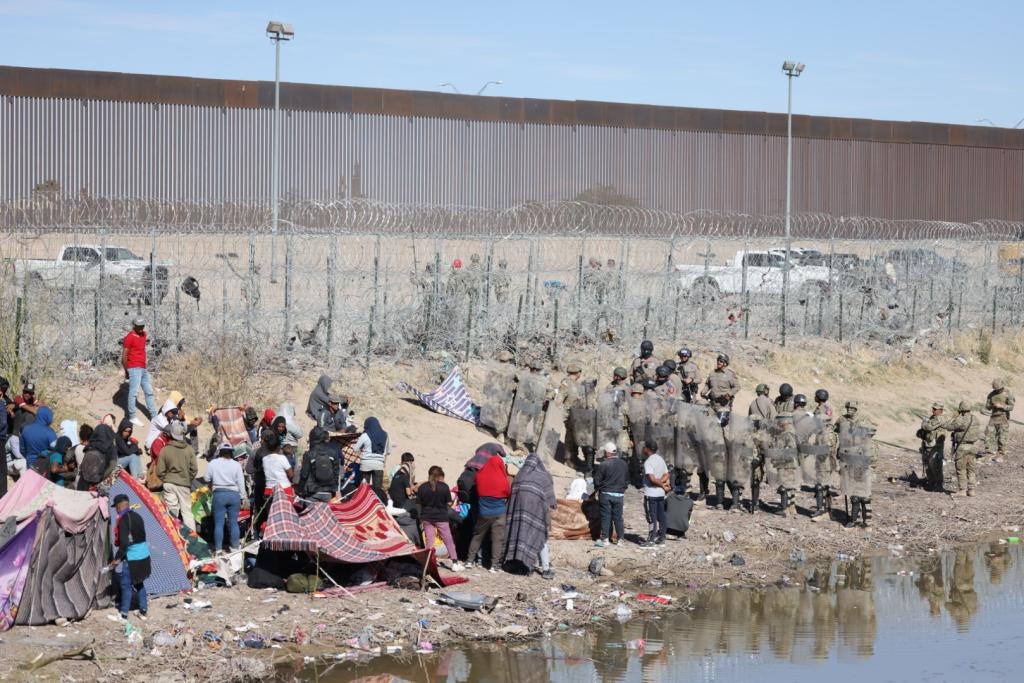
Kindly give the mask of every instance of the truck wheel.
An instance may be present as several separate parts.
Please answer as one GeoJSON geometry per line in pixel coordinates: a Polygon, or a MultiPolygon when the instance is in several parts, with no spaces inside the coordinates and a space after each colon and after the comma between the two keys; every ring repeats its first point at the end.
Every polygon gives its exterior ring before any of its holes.
{"type": "Polygon", "coordinates": [[[701,303],[710,303],[716,301],[721,295],[720,287],[715,279],[709,276],[701,276],[696,279],[691,287],[690,294],[691,300],[701,303]]]}

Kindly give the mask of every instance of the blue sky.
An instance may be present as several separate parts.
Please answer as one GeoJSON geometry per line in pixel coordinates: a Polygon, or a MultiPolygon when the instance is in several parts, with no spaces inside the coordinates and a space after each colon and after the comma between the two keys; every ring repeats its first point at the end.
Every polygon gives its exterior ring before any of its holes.
{"type": "Polygon", "coordinates": [[[270,17],[295,23],[297,39],[284,47],[282,80],[428,90],[447,80],[472,93],[488,80],[503,80],[487,94],[545,98],[602,100],[767,111],[785,111],[785,81],[779,66],[788,57],[808,65],[795,87],[794,111],[811,114],[974,124],[981,117],[1009,127],[1024,116],[1023,1],[858,2],[688,2],[452,2],[244,1],[0,0],[6,35],[0,61],[6,64],[243,79],[273,79],[273,52],[262,31],[270,17]]]}

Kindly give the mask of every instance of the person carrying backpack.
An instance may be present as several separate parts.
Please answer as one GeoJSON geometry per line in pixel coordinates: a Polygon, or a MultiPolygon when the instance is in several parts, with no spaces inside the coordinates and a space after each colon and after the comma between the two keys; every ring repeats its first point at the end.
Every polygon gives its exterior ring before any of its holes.
{"type": "Polygon", "coordinates": [[[109,425],[101,424],[94,429],[90,438],[88,446],[84,452],[79,470],[79,476],[76,488],[81,491],[90,490],[113,473],[117,463],[117,454],[114,431],[109,425]]]}
{"type": "Polygon", "coordinates": [[[314,427],[309,435],[309,448],[303,460],[299,483],[299,488],[303,496],[311,499],[326,502],[332,499],[338,491],[338,485],[341,469],[341,464],[336,450],[328,444],[328,432],[321,427],[314,427]]]}

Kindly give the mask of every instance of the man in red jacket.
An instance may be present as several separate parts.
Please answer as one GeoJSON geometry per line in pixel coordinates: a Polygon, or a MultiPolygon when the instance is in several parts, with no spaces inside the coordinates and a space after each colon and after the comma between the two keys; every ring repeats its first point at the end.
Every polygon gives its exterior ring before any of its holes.
{"type": "Polygon", "coordinates": [[[139,428],[143,425],[142,421],[135,417],[137,393],[141,384],[145,397],[146,405],[150,420],[156,415],[155,399],[150,375],[147,368],[146,346],[148,338],[145,328],[145,320],[137,316],[132,322],[132,328],[124,338],[121,361],[125,374],[125,378],[129,383],[127,402],[126,418],[139,428]]]}

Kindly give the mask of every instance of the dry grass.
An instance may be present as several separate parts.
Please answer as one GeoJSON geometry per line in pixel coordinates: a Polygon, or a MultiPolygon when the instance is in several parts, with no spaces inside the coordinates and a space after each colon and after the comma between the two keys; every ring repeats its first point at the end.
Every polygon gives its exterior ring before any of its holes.
{"type": "Polygon", "coordinates": [[[192,405],[202,407],[237,405],[243,401],[253,405],[271,405],[273,398],[265,393],[258,374],[259,368],[252,354],[247,352],[247,343],[242,339],[228,336],[220,339],[218,343],[193,348],[189,351],[169,356],[163,361],[160,380],[162,384],[178,391],[188,398],[192,405]]]}

